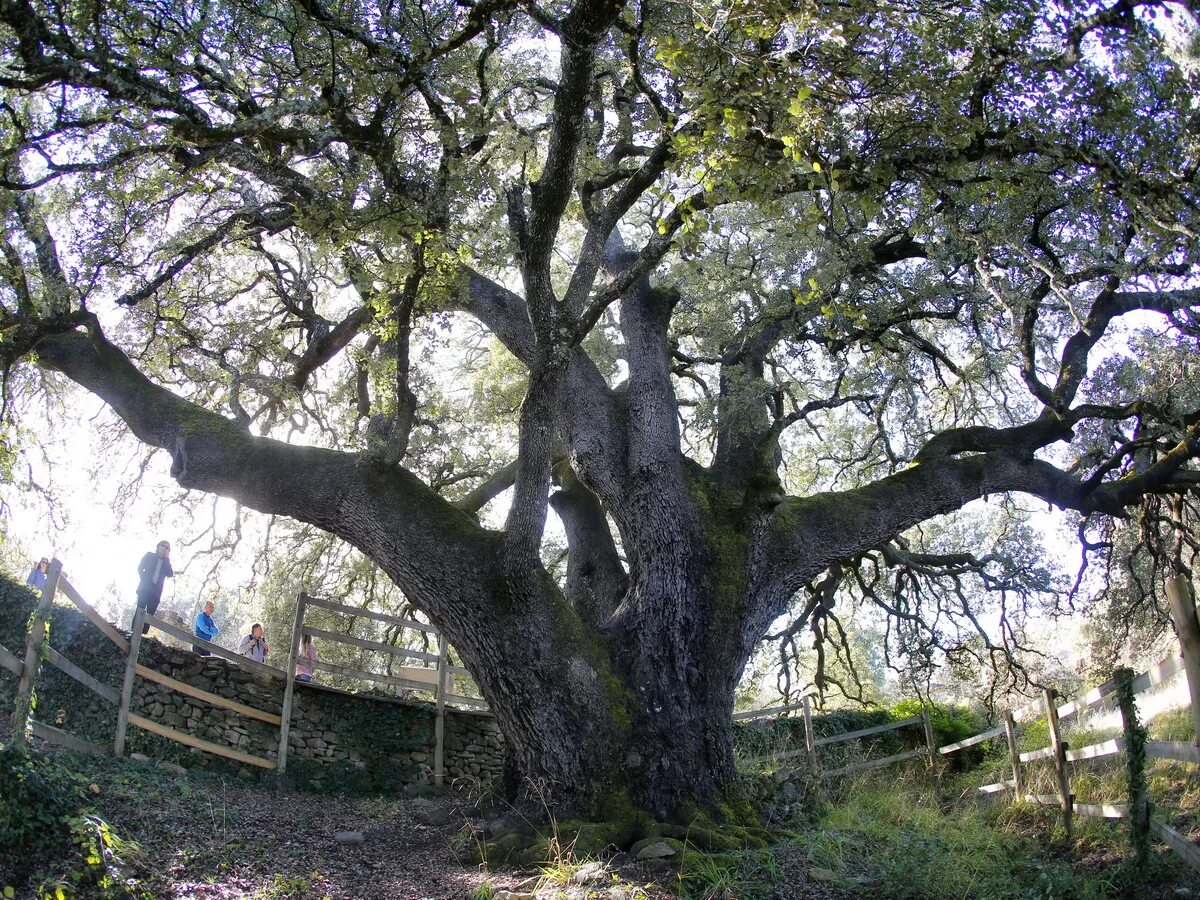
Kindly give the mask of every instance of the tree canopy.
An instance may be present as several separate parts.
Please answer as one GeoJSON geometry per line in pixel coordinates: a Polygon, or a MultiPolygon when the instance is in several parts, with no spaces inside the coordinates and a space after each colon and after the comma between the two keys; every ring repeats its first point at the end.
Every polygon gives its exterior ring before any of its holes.
{"type": "Polygon", "coordinates": [[[999,639],[965,643],[959,629],[983,633],[970,584],[1021,595],[1046,586],[1028,533],[1011,524],[983,548],[971,528],[912,529],[988,496],[1027,495],[1080,514],[1084,539],[1147,500],[1195,493],[1200,415],[1192,371],[1197,353],[1197,117],[1186,8],[1150,1],[1079,7],[1015,0],[596,2],[318,0],[77,3],[0,0],[3,183],[0,344],[10,389],[36,360],[104,398],[142,442],[168,450],[178,483],[318,526],[360,548],[451,638],[499,715],[517,776],[548,778],[569,802],[592,802],[613,779],[654,810],[674,810],[690,793],[708,803],[732,777],[727,719],[740,670],[781,614],[794,613],[783,639],[847,642],[833,599],[848,589],[886,612],[897,652],[1008,654],[1020,638],[1003,608],[999,639]],[[567,533],[565,572],[542,558],[550,505],[567,533]],[[502,528],[480,526],[479,510],[511,487],[502,528]],[[444,376],[454,364],[484,385],[470,396],[444,376]],[[564,750],[567,740],[589,745],[589,760],[564,750]]]}

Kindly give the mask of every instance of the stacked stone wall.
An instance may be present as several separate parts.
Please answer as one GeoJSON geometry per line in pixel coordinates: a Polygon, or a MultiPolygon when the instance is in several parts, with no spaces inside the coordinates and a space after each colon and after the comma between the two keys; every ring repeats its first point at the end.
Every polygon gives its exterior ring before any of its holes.
{"type": "MultiPolygon", "coordinates": [[[[387,790],[432,777],[436,711],[432,703],[296,683],[289,740],[288,770],[297,781],[314,783],[317,787],[387,790]]],[[[278,751],[278,727],[213,705],[142,678],[137,678],[130,711],[174,729],[272,761],[278,751]]],[[[138,662],[177,680],[268,713],[280,714],[283,679],[249,671],[220,657],[202,657],[187,649],[173,648],[151,638],[143,640],[138,662]]],[[[45,662],[39,677],[36,717],[102,746],[112,746],[117,709],[45,662]]],[[[493,717],[447,709],[445,725],[445,764],[448,777],[485,785],[499,779],[503,764],[503,742],[493,717]]],[[[50,645],[102,682],[120,689],[126,657],[75,609],[56,604],[51,613],[50,645]]],[[[238,763],[207,754],[131,726],[127,730],[126,750],[192,767],[225,768],[252,775],[238,763]]],[[[20,655],[34,596],[20,585],[0,582],[0,642],[20,655]]],[[[0,709],[10,708],[17,680],[0,673],[0,709]]]]}
{"type": "Polygon", "coordinates": [[[502,775],[504,758],[503,740],[494,718],[466,712],[448,712],[446,719],[444,736],[446,773],[449,778],[485,784],[498,783],[502,775]]]}

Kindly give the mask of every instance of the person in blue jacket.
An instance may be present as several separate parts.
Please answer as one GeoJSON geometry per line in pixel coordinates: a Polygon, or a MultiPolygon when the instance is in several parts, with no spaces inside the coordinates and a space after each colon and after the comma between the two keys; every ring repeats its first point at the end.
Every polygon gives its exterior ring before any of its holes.
{"type": "MultiPolygon", "coordinates": [[[[213,620],[214,603],[208,600],[202,609],[196,616],[194,624],[194,633],[196,637],[212,642],[220,630],[213,620]]],[[[210,652],[198,645],[193,645],[193,651],[203,656],[211,656],[210,652]]]]}

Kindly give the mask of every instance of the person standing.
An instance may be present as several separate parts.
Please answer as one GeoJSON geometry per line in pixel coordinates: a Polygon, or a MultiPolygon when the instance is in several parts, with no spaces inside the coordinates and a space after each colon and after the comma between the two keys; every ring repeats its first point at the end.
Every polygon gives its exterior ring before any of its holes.
{"type": "Polygon", "coordinates": [[[251,629],[251,633],[243,638],[238,650],[239,654],[259,663],[264,663],[268,652],[267,644],[263,635],[262,625],[256,622],[251,629]]]}
{"type": "Polygon", "coordinates": [[[44,589],[46,583],[49,560],[43,557],[32,570],[27,578],[26,584],[40,591],[44,589]]]}
{"type": "MultiPolygon", "coordinates": [[[[215,607],[213,601],[207,601],[201,611],[197,614],[194,624],[194,632],[195,636],[209,642],[213,642],[220,630],[215,624],[212,615],[215,607]]],[[[211,652],[198,645],[193,645],[193,651],[203,656],[210,656],[211,652]]]]}
{"type": "MultiPolygon", "coordinates": [[[[159,542],[155,552],[149,552],[142,559],[138,567],[140,579],[137,591],[137,606],[143,608],[151,615],[155,612],[161,599],[162,589],[166,578],[173,577],[174,573],[169,559],[170,543],[164,540],[159,542]]],[[[145,624],[142,630],[143,635],[148,633],[149,625],[145,624]]]]}
{"type": "Polygon", "coordinates": [[[304,634],[301,641],[295,671],[295,677],[296,681],[312,682],[313,665],[319,658],[311,635],[304,634]]]}

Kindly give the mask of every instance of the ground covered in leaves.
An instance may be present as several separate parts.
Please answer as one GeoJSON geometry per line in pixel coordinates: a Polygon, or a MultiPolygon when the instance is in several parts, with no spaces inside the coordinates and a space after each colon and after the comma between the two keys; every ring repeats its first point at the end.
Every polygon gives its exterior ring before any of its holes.
{"type": "MultiPolygon", "coordinates": [[[[53,761],[77,781],[87,802],[88,816],[76,819],[83,831],[102,828],[109,838],[95,842],[110,875],[101,888],[93,877],[82,885],[68,863],[52,864],[36,869],[32,878],[17,879],[13,860],[0,860],[0,885],[19,884],[14,896],[112,897],[283,900],[445,898],[646,898],[676,897],[680,892],[679,865],[637,862],[622,854],[602,861],[576,859],[565,845],[539,866],[491,871],[480,863],[479,799],[468,791],[417,789],[398,797],[331,797],[300,793],[277,787],[271,778],[251,779],[134,761],[93,758],[52,751],[53,761]]],[[[830,895],[818,885],[806,885],[803,867],[764,897],[821,899],[830,895]]]]}
{"type": "Polygon", "coordinates": [[[1147,870],[1133,871],[1122,830],[1097,822],[1066,843],[1045,811],[1027,806],[953,804],[931,798],[928,778],[919,771],[822,788],[822,796],[803,796],[797,782],[787,782],[765,814],[788,816],[772,823],[778,839],[770,848],[710,854],[683,847],[671,859],[637,860],[620,852],[578,853],[569,833],[555,834],[544,859],[520,868],[489,868],[480,862],[482,847],[502,816],[469,791],[412,788],[398,797],[320,796],[281,788],[273,777],[214,773],[133,760],[85,757],[47,749],[32,758],[0,750],[0,847],[27,847],[27,853],[0,853],[0,885],[6,898],[178,898],[282,900],[446,898],[450,900],[651,900],[676,896],[706,900],[830,900],[853,897],[1200,898],[1194,876],[1161,847],[1147,870]],[[52,820],[74,854],[49,851],[52,820]]]}

